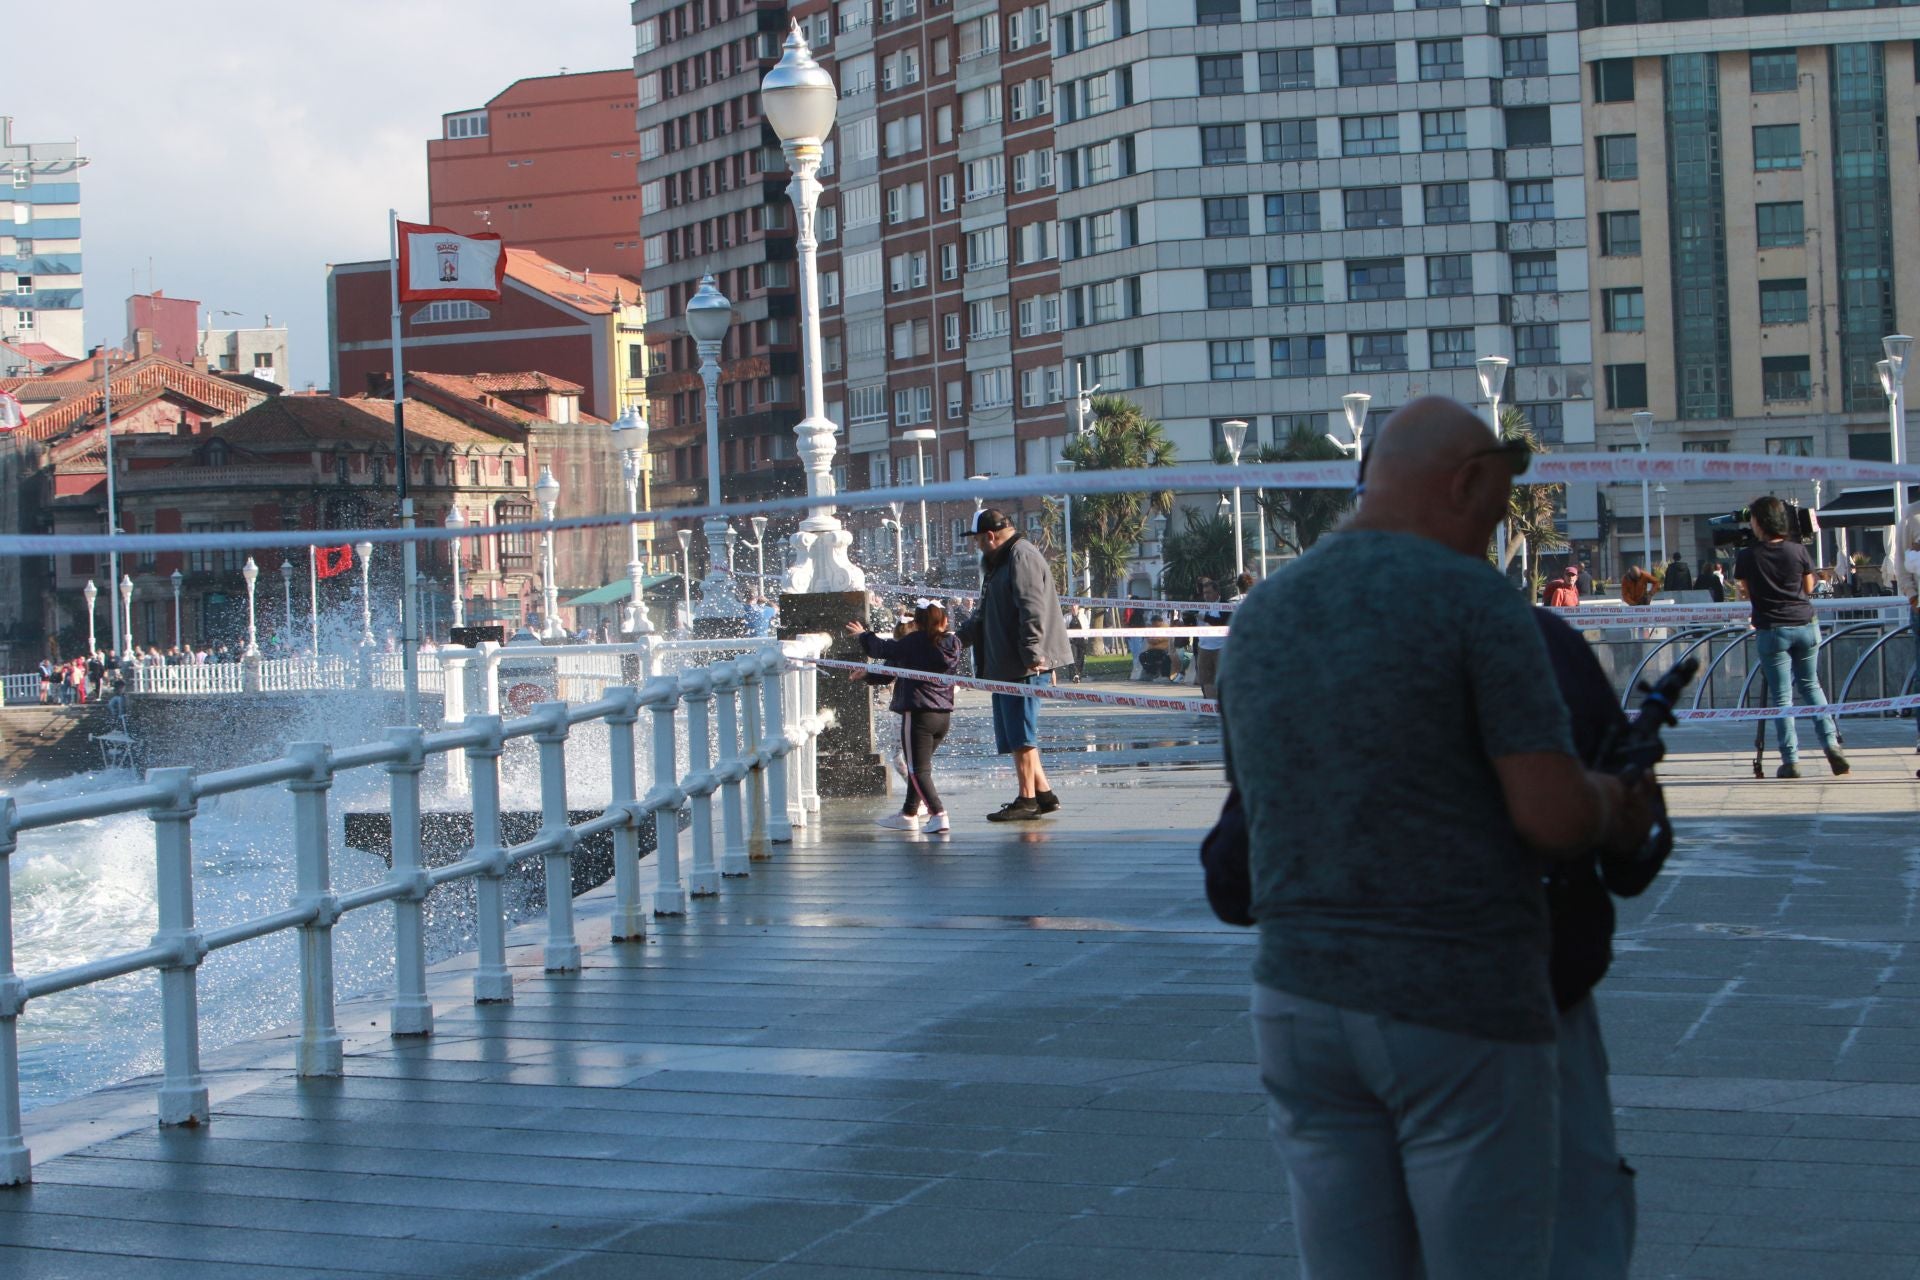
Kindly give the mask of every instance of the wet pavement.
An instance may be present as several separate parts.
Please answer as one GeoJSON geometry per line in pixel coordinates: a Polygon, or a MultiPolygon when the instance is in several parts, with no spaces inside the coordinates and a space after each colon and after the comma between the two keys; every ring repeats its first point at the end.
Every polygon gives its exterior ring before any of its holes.
{"type": "MultiPolygon", "coordinates": [[[[1287,1277],[1297,1273],[1285,1199],[1266,1135],[1244,1006],[1251,937],[1211,921],[1193,853],[1220,800],[1215,722],[1199,716],[1071,708],[1043,716],[1062,814],[1008,830],[980,820],[1008,791],[1011,773],[979,747],[984,714],[966,709],[943,763],[957,829],[950,837],[901,836],[871,827],[883,802],[840,803],[821,825],[639,946],[607,943],[605,897],[582,900],[588,968],[579,977],[540,974],[537,947],[516,948],[516,1002],[478,1009],[464,1000],[464,960],[438,970],[436,1034],[426,1043],[388,1041],[379,1004],[342,1009],[350,1054],[343,1080],[296,1082],[286,1034],[214,1058],[215,1119],[203,1132],[152,1129],[150,1082],[33,1115],[36,1185],[0,1194],[0,1273],[9,1276],[740,1276],[1287,1277]]],[[[1621,911],[1621,954],[1602,992],[1624,1148],[1640,1172],[1640,1277],[1906,1277],[1920,1275],[1920,979],[1914,965],[1920,873],[1911,724],[1888,720],[1851,728],[1852,777],[1753,781],[1750,729],[1687,729],[1667,773],[1683,842],[1667,876],[1621,911]]]]}

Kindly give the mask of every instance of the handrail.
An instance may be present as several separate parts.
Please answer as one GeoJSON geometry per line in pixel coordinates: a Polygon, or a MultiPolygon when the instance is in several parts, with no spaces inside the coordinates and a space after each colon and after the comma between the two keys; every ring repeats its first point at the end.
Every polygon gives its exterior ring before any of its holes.
{"type": "MultiPolygon", "coordinates": [[[[1910,634],[1911,627],[1895,627],[1870,645],[1849,671],[1835,699],[1842,702],[1849,700],[1854,683],[1867,662],[1879,654],[1883,647],[1900,636],[1910,634]]],[[[1903,677],[1900,692],[1904,693],[1911,682],[1913,669],[1910,665],[1907,675],[1903,677]]],[[[1898,696],[1888,692],[1883,677],[1881,696],[1898,696]]]]}
{"type": "MultiPolygon", "coordinates": [[[[333,927],[347,913],[391,901],[395,915],[395,989],[389,1022],[394,1036],[430,1033],[433,1012],[425,993],[424,900],[433,886],[471,877],[476,884],[479,961],[473,987],[475,1002],[512,1001],[502,881],[515,860],[536,855],[546,862],[546,970],[577,973],[581,962],[573,925],[571,861],[581,840],[610,832],[615,849],[615,941],[644,941],[647,915],[683,914],[686,894],[718,893],[714,869],[734,877],[817,812],[817,737],[829,720],[819,709],[813,658],[825,652],[829,638],[817,635],[789,641],[753,638],[742,656],[686,672],[607,687],[591,702],[546,701],[511,721],[484,711],[434,733],[394,727],[383,741],[336,749],[322,742],[293,743],[274,761],[200,774],[184,768],[152,769],[143,783],[25,806],[0,794],[0,1187],[31,1180],[30,1154],[22,1135],[17,1022],[31,999],[150,969],[159,970],[163,1010],[163,1067],[158,1109],[162,1125],[205,1124],[209,1093],[200,1073],[196,970],[209,952],[289,929],[299,930],[302,1029],[295,1049],[301,1076],[342,1075],[342,1041],[334,1024],[333,927]],[[10,860],[21,832],[134,811],[147,813],[154,826],[159,928],[147,946],[27,978],[13,972],[10,860]],[[285,908],[203,933],[193,925],[192,830],[199,798],[280,785],[294,800],[295,894],[285,908]],[[393,861],[385,879],[345,893],[331,889],[329,795],[340,774],[380,767],[388,776],[393,861]],[[463,759],[473,813],[473,842],[451,865],[426,869],[421,849],[421,772],[434,756],[463,759]],[[538,747],[542,826],[531,838],[509,847],[500,833],[500,758],[506,741],[530,737],[538,747]],[[610,804],[579,823],[569,821],[566,747],[573,726],[605,723],[614,775],[610,804]],[[639,828],[653,823],[659,879],[650,909],[638,890],[639,828]],[[678,811],[692,797],[694,863],[687,887],[680,879],[678,811]],[[652,719],[652,786],[640,792],[637,725],[643,711],[652,719]],[[716,864],[713,800],[718,794],[724,840],[716,864]],[[681,774],[676,751],[684,727],[690,766],[681,774]],[[717,704],[717,734],[707,732],[708,704],[717,704]]],[[[464,707],[463,679],[447,681],[450,715],[464,707]]],[[[632,646],[564,646],[630,656],[632,646]]]]}
{"type": "Polygon", "coordinates": [[[1633,693],[1639,686],[1641,677],[1654,658],[1670,645],[1693,637],[1701,629],[1698,627],[1683,627],[1660,641],[1642,659],[1623,688],[1621,699],[1623,708],[1628,707],[1633,693]]]}

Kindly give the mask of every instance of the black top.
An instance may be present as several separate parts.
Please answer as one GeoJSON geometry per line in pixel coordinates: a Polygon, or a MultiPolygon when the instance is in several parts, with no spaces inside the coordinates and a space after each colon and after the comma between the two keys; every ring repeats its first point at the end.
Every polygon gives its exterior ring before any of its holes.
{"type": "Polygon", "coordinates": [[[1813,608],[1804,588],[1804,578],[1814,572],[1815,567],[1806,546],[1794,541],[1784,540],[1777,542],[1763,542],[1741,549],[1736,556],[1735,577],[1746,584],[1752,607],[1752,622],[1756,629],[1763,630],[1803,625],[1813,620],[1813,608]]]}
{"type": "MultiPolygon", "coordinates": [[[[883,661],[894,667],[938,674],[956,674],[959,666],[960,645],[957,638],[948,633],[937,638],[915,631],[899,639],[889,639],[864,630],[858,638],[869,657],[883,661]]],[[[895,682],[890,707],[892,712],[927,711],[952,711],[954,686],[946,682],[900,679],[895,682]]]]}

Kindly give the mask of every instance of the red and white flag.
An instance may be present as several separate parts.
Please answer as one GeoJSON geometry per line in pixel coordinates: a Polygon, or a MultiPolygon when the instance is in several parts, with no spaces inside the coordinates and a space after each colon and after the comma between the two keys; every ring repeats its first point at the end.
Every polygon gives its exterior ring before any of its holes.
{"type": "Polygon", "coordinates": [[[24,424],[25,415],[17,399],[8,393],[0,390],[0,434],[12,432],[24,424]]]}
{"type": "Polygon", "coordinates": [[[404,301],[464,300],[487,301],[500,299],[506,266],[502,237],[496,233],[465,235],[437,226],[401,222],[397,223],[399,254],[398,272],[400,297],[404,301]]]}

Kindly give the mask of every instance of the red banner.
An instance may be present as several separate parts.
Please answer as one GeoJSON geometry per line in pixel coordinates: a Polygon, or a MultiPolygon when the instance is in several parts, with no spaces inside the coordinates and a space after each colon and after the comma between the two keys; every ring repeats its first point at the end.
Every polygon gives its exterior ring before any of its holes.
{"type": "Polygon", "coordinates": [[[353,565],[353,557],[350,544],[336,547],[322,547],[314,549],[317,577],[322,578],[329,578],[349,572],[353,565]]]}

